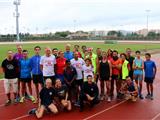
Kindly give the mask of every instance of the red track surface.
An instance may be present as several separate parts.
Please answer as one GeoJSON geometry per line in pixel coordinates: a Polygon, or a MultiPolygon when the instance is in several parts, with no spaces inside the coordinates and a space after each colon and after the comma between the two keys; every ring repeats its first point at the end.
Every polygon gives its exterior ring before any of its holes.
{"type": "MultiPolygon", "coordinates": [[[[47,114],[44,115],[43,119],[48,120],[48,119],[65,120],[73,120],[71,119],[78,120],[82,119],[87,120],[107,120],[105,119],[112,120],[160,120],[160,93],[160,88],[159,90],[160,82],[160,70],[159,55],[154,55],[153,58],[156,62],[158,70],[158,71],[155,82],[154,83],[154,99],[153,101],[144,99],[145,100],[139,100],[135,103],[127,101],[117,101],[115,100],[110,103],[105,102],[107,101],[102,102],[96,106],[92,109],[86,108],[83,113],[78,111],[80,110],[76,108],[71,112],[61,112],[57,115],[47,114]]],[[[4,93],[3,86],[3,81],[0,81],[0,108],[0,119],[4,120],[9,119],[36,119],[36,117],[27,115],[28,110],[29,110],[37,105],[33,105],[30,101],[26,101],[26,103],[14,105],[9,105],[11,106],[4,107],[4,103],[6,98],[4,93]]],[[[145,83],[143,87],[143,92],[145,96],[146,94],[145,83]]]]}

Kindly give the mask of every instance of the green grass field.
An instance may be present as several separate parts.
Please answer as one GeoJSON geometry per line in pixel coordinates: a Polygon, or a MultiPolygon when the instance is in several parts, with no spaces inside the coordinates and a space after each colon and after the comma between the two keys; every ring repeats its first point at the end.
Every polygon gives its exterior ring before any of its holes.
{"type": "MultiPolygon", "coordinates": [[[[134,51],[139,50],[145,50],[143,49],[147,50],[160,49],[160,44],[112,44],[96,43],[93,42],[89,43],[74,43],[74,42],[70,44],[74,45],[76,44],[81,45],[79,46],[86,45],[88,47],[93,47],[95,51],[96,48],[101,48],[103,50],[107,50],[109,48],[114,49],[119,51],[120,52],[118,53],[125,52],[125,49],[129,47],[130,48],[134,51]]],[[[29,52],[29,56],[35,55],[34,54],[34,49],[33,51],[34,46],[39,45],[42,49],[41,55],[45,54],[44,53],[44,49],[47,45],[48,46],[52,48],[56,48],[55,47],[59,49],[60,50],[64,50],[65,42],[64,44],[62,43],[46,43],[48,44],[42,43],[44,44],[40,43],[36,43],[32,44],[25,44],[23,45],[23,49],[27,49],[29,52]]],[[[12,44],[7,44],[9,45],[0,45],[0,55],[1,55],[0,59],[0,63],[4,60],[6,56],[7,50],[14,50],[12,51],[16,52],[16,45],[12,44]]],[[[0,74],[0,78],[4,77],[2,76],[4,75],[0,74]]]]}

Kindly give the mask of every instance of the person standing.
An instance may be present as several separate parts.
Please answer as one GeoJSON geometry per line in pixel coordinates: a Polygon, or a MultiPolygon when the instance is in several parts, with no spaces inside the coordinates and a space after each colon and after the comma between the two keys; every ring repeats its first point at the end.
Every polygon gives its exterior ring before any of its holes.
{"type": "Polygon", "coordinates": [[[55,78],[56,80],[55,75],[55,70],[56,60],[55,56],[51,54],[51,49],[48,47],[46,47],[45,50],[45,55],[41,57],[40,62],[40,66],[43,73],[44,83],[46,79],[50,78],[52,80],[52,84],[55,84],[55,78]]]}
{"type": "Polygon", "coordinates": [[[144,65],[144,61],[142,60],[140,54],[142,53],[140,51],[136,51],[136,57],[133,63],[133,70],[134,70],[133,74],[133,78],[137,84],[139,88],[139,98],[142,99],[143,99],[142,90],[143,76],[144,65]]]}
{"type": "Polygon", "coordinates": [[[68,60],[70,60],[74,58],[74,53],[70,51],[71,47],[70,43],[69,45],[68,43],[65,47],[66,51],[64,53],[64,57],[68,60]]]}
{"type": "Polygon", "coordinates": [[[23,103],[25,99],[26,86],[26,84],[29,90],[29,100],[30,98],[32,102],[35,103],[35,99],[32,95],[31,79],[31,62],[29,58],[28,57],[28,52],[27,50],[23,50],[23,60],[22,58],[19,62],[20,74],[21,90],[21,94],[22,96],[20,100],[20,103],[23,103]]]}
{"type": "Polygon", "coordinates": [[[155,62],[151,60],[151,54],[150,53],[146,53],[145,55],[146,61],[144,63],[145,79],[146,85],[148,94],[146,96],[147,99],[149,99],[153,100],[153,83],[156,75],[157,69],[155,62]]]}
{"type": "Polygon", "coordinates": [[[11,85],[13,90],[14,96],[14,102],[16,103],[18,102],[16,98],[17,97],[18,87],[18,81],[17,77],[19,76],[17,76],[19,68],[18,65],[18,61],[14,59],[13,58],[13,51],[9,50],[8,50],[7,54],[7,58],[4,60],[3,61],[1,66],[2,66],[4,74],[4,79],[5,77],[4,83],[5,93],[7,97],[8,100],[7,100],[5,104],[6,106],[10,104],[11,104],[11,85]]]}
{"type": "Polygon", "coordinates": [[[59,51],[59,58],[56,59],[56,64],[57,62],[56,67],[56,78],[60,79],[63,85],[65,83],[64,79],[64,75],[63,75],[66,64],[66,58],[64,58],[64,54],[63,51],[59,51]]]}
{"type": "Polygon", "coordinates": [[[101,90],[100,99],[103,100],[106,98],[109,103],[111,101],[110,92],[110,88],[112,76],[112,67],[111,63],[107,58],[107,54],[104,50],[102,53],[102,59],[99,64],[99,70],[100,80],[100,84],[101,90]],[[106,94],[104,94],[105,90],[104,92],[105,88],[104,90],[104,83],[106,83],[106,90],[107,90],[106,94]]]}
{"type": "Polygon", "coordinates": [[[32,75],[34,86],[35,84],[35,88],[37,100],[38,100],[39,96],[39,90],[40,92],[39,86],[40,84],[41,88],[44,86],[43,76],[42,72],[40,68],[40,60],[41,58],[40,53],[41,49],[40,46],[35,46],[37,47],[34,47],[35,54],[31,59],[30,58],[31,62],[32,75]]]}
{"type": "Polygon", "coordinates": [[[129,63],[130,67],[129,75],[133,81],[133,67],[132,69],[134,59],[135,59],[131,54],[132,52],[130,48],[127,48],[126,51],[126,59],[129,63]]]}

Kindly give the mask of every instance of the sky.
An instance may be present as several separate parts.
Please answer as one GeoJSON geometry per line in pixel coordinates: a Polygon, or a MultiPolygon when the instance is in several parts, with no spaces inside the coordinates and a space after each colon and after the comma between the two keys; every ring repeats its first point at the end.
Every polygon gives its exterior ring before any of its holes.
{"type": "MultiPolygon", "coordinates": [[[[86,31],[101,30],[123,30],[136,31],[147,27],[147,15],[148,13],[148,21],[149,29],[160,29],[160,11],[159,7],[160,3],[160,0],[20,0],[21,3],[19,7],[20,16],[19,19],[20,28],[20,32],[41,33],[46,33],[60,31],[67,31],[65,30],[73,31],[82,30],[86,31]],[[146,10],[151,10],[147,13],[146,10]]],[[[0,0],[0,16],[1,14],[0,21],[1,26],[0,29],[0,34],[12,33],[16,33],[14,11],[15,13],[15,7],[13,4],[13,0],[0,0]]]]}

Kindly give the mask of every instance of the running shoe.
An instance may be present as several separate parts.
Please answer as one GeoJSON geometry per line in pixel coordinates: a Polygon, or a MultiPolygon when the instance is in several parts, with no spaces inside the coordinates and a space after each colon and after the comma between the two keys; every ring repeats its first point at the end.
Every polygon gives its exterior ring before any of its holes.
{"type": "Polygon", "coordinates": [[[152,94],[150,97],[151,100],[154,100],[154,98],[152,94]]]}
{"type": "Polygon", "coordinates": [[[32,109],[27,113],[30,115],[36,114],[35,113],[37,109],[38,108],[34,108],[32,109]]]}
{"type": "Polygon", "coordinates": [[[24,95],[23,97],[21,97],[19,102],[22,103],[23,103],[25,99],[24,95]]]}
{"type": "Polygon", "coordinates": [[[144,99],[143,95],[141,93],[139,96],[140,99],[144,99]]]}
{"type": "Polygon", "coordinates": [[[110,102],[111,102],[111,97],[108,97],[107,101],[110,102]]]}
{"type": "Polygon", "coordinates": [[[36,103],[36,101],[34,97],[35,96],[30,95],[29,97],[32,102],[35,103],[36,103]]]}
{"type": "Polygon", "coordinates": [[[150,93],[149,95],[148,93],[145,97],[146,99],[150,99],[151,97],[150,93]]]}
{"type": "Polygon", "coordinates": [[[11,100],[8,100],[5,102],[5,106],[7,106],[11,104],[11,100]]]}

